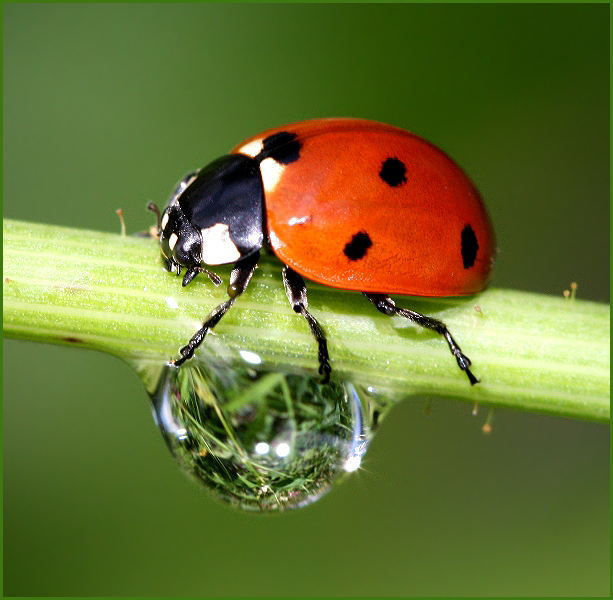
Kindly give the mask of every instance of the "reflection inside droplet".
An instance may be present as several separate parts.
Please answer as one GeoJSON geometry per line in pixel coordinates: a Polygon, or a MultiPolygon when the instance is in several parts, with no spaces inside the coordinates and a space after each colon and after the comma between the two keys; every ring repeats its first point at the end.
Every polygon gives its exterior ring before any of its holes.
{"type": "Polygon", "coordinates": [[[334,382],[323,386],[308,376],[254,371],[251,367],[240,370],[210,366],[192,361],[179,368],[166,365],[149,368],[145,378],[152,402],[154,417],[171,451],[183,469],[218,497],[245,510],[274,511],[303,506],[319,498],[342,476],[358,469],[373,434],[373,415],[382,413],[382,405],[368,394],[359,392],[352,384],[334,382]]]}
{"type": "Polygon", "coordinates": [[[289,444],[285,443],[281,442],[283,443],[278,444],[275,449],[275,453],[280,457],[287,457],[290,453],[290,448],[289,444]]]}

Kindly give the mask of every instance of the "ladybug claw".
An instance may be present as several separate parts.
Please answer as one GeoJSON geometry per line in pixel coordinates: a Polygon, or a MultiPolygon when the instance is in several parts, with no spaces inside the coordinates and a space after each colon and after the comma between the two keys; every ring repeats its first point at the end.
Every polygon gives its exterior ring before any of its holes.
{"type": "Polygon", "coordinates": [[[472,373],[468,367],[464,368],[466,369],[463,369],[468,377],[471,384],[471,385],[475,385],[475,384],[480,382],[480,380],[475,377],[472,373]]]}
{"type": "Polygon", "coordinates": [[[328,384],[330,380],[331,366],[327,362],[321,364],[318,371],[322,378],[319,383],[322,385],[328,384]]]}
{"type": "Polygon", "coordinates": [[[175,360],[171,360],[170,363],[171,364],[178,367],[193,356],[194,350],[189,345],[181,348],[180,351],[181,357],[175,360]]]}

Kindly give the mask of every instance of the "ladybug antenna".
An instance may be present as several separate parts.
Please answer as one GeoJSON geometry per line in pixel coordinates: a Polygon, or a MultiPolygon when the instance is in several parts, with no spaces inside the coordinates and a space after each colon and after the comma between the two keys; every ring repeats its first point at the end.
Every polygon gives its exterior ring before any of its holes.
{"type": "Polygon", "coordinates": [[[157,218],[157,223],[158,235],[161,234],[161,214],[156,204],[152,202],[148,203],[147,208],[148,209],[155,213],[157,218]]]}

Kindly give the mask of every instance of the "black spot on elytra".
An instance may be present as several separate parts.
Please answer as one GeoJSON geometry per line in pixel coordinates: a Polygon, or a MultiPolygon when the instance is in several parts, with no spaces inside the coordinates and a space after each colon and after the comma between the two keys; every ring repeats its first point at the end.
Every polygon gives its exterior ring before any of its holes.
{"type": "Polygon", "coordinates": [[[379,175],[384,182],[393,187],[396,187],[406,182],[406,165],[396,157],[389,157],[383,163],[379,175]]]}
{"type": "Polygon", "coordinates": [[[272,158],[277,162],[281,164],[289,164],[298,160],[300,156],[301,142],[297,139],[297,134],[285,131],[270,135],[263,140],[263,149],[255,158],[259,163],[266,158],[272,158]]]}
{"type": "Polygon", "coordinates": [[[358,260],[364,257],[367,251],[372,245],[371,237],[367,233],[362,231],[355,234],[350,242],[345,245],[344,252],[348,259],[353,260],[358,260]]]}
{"type": "Polygon", "coordinates": [[[473,266],[475,262],[479,245],[475,233],[470,225],[465,225],[461,233],[461,251],[464,269],[467,269],[473,266]]]}

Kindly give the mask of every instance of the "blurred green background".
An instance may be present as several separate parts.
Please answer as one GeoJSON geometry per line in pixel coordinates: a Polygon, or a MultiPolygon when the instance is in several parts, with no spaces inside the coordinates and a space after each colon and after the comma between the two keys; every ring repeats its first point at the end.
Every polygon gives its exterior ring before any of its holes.
{"type": "MultiPolygon", "coordinates": [[[[572,280],[579,283],[578,297],[601,301],[609,300],[609,5],[408,5],[4,4],[4,217],[119,232],[115,208],[123,207],[130,232],[146,228],[153,220],[144,207],[150,199],[163,204],[175,181],[265,128],[314,116],[357,116],[393,123],[433,140],[461,163],[482,190],[495,224],[500,250],[493,285],[560,295],[572,280]]],[[[318,503],[300,511],[269,517],[239,513],[211,500],[176,469],[149,414],[148,399],[135,375],[118,359],[91,352],[7,340],[4,349],[4,595],[425,595],[609,595],[609,430],[605,426],[498,410],[489,438],[479,432],[487,411],[474,418],[468,404],[435,400],[427,417],[420,397],[396,407],[379,432],[364,462],[364,469],[318,503]]]]}

